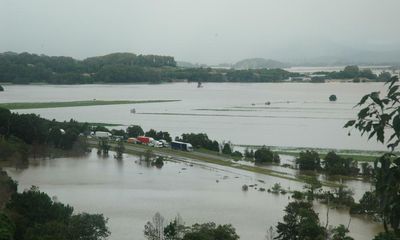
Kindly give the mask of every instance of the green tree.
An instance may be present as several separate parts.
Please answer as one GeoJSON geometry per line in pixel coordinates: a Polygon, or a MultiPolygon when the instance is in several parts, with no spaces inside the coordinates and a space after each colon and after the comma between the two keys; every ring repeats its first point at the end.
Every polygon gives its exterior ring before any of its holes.
{"type": "Polygon", "coordinates": [[[347,234],[349,231],[344,225],[340,224],[340,225],[332,230],[332,240],[355,240],[352,237],[348,236],[347,235],[347,234]]]}
{"type": "Polygon", "coordinates": [[[285,215],[283,218],[283,222],[279,222],[277,226],[277,230],[278,236],[274,239],[287,240],[319,240],[325,239],[326,231],[324,227],[320,226],[319,218],[312,208],[312,204],[308,202],[291,202],[285,209],[285,215]]]}
{"type": "Polygon", "coordinates": [[[314,151],[312,151],[307,150],[307,151],[303,152],[305,151],[300,152],[299,156],[300,157],[296,158],[296,164],[298,164],[300,170],[319,170],[321,167],[320,162],[321,164],[321,161],[318,153],[314,151]]]}
{"type": "MultiPolygon", "coordinates": [[[[388,86],[387,90],[381,98],[380,92],[373,92],[362,97],[357,106],[364,107],[359,111],[357,119],[348,121],[344,127],[351,127],[359,131],[363,134],[367,133],[369,139],[374,137],[383,144],[387,144],[387,147],[393,152],[400,143],[400,90],[399,80],[397,75],[386,82],[388,86]],[[385,138],[385,134],[389,134],[389,138],[385,138]]],[[[400,237],[400,158],[391,153],[386,153],[376,161],[374,165],[375,179],[375,189],[377,198],[379,203],[378,208],[383,220],[383,223],[386,234],[385,236],[389,236],[392,228],[393,233],[396,237],[400,237]]],[[[382,234],[381,239],[384,239],[382,234]]]]}
{"type": "Polygon", "coordinates": [[[354,204],[350,209],[350,213],[355,214],[363,214],[374,215],[378,213],[379,206],[379,202],[375,192],[366,191],[363,195],[358,204],[354,204]]]}
{"type": "Polygon", "coordinates": [[[255,161],[257,164],[272,163],[278,163],[280,162],[280,158],[278,154],[276,153],[275,153],[265,146],[264,146],[254,152],[254,157],[255,161]]]}
{"type": "Polygon", "coordinates": [[[229,142],[227,144],[226,142],[223,146],[222,153],[225,154],[230,154],[228,155],[232,154],[232,150],[231,145],[229,142]]]}
{"type": "Polygon", "coordinates": [[[390,80],[391,79],[391,75],[390,72],[384,71],[380,73],[378,77],[378,78],[380,81],[384,81],[385,82],[390,80]]]}
{"type": "Polygon", "coordinates": [[[107,219],[101,214],[96,214],[80,213],[82,214],[73,215],[70,219],[68,223],[68,239],[94,240],[105,240],[111,234],[107,226],[108,219],[107,219]]]}
{"type": "Polygon", "coordinates": [[[213,222],[209,222],[209,223],[200,224],[196,224],[192,225],[185,235],[184,234],[183,240],[237,240],[240,238],[239,237],[236,233],[235,228],[234,228],[230,225],[217,225],[213,222]]]}
{"type": "Polygon", "coordinates": [[[318,180],[317,176],[311,176],[305,180],[307,184],[303,187],[305,188],[307,192],[307,196],[308,200],[312,200],[314,199],[315,191],[322,188],[322,184],[321,181],[318,180]]]}
{"type": "Polygon", "coordinates": [[[133,125],[129,126],[126,130],[126,134],[127,132],[128,137],[133,137],[137,138],[136,137],[144,135],[144,131],[143,130],[140,126],[136,125],[133,125]]]}

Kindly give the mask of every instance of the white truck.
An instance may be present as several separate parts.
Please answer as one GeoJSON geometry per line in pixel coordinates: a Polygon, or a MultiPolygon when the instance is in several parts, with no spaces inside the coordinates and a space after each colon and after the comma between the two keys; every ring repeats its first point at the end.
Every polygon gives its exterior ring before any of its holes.
{"type": "Polygon", "coordinates": [[[112,136],[112,134],[108,132],[100,131],[96,131],[94,135],[95,137],[100,138],[108,138],[112,136]]]}

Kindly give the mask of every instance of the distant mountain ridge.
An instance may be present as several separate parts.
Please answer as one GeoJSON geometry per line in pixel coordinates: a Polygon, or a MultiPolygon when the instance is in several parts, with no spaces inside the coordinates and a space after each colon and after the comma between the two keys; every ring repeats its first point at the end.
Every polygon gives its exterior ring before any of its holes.
{"type": "Polygon", "coordinates": [[[245,59],[238,62],[231,66],[235,69],[260,69],[267,68],[271,69],[276,68],[282,68],[289,67],[290,65],[285,63],[270,59],[258,58],[248,58],[250,59],[245,59]]]}

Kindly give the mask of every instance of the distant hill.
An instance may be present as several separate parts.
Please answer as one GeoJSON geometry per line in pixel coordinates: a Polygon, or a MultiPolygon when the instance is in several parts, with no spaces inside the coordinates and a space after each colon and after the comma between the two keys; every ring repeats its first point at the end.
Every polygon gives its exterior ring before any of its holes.
{"type": "Polygon", "coordinates": [[[282,68],[289,67],[289,65],[281,62],[269,59],[259,58],[251,58],[249,59],[245,59],[238,62],[232,65],[234,66],[231,66],[235,69],[255,69],[270,68],[268,69],[277,68],[282,68]]]}

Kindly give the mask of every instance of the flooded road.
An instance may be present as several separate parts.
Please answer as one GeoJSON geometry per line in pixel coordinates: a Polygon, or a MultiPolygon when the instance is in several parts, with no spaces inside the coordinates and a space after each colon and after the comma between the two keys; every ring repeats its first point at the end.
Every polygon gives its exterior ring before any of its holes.
{"type": "MultiPolygon", "coordinates": [[[[19,191],[34,185],[39,186],[41,190],[46,192],[51,196],[56,196],[59,201],[73,205],[76,212],[104,213],[108,218],[113,240],[144,239],[143,234],[144,225],[157,211],[168,219],[172,219],[179,213],[187,224],[211,221],[222,224],[231,223],[236,229],[242,240],[263,240],[267,229],[281,221],[284,214],[283,210],[290,200],[288,195],[276,195],[250,188],[248,192],[243,192],[240,187],[244,184],[254,184],[267,189],[276,183],[280,183],[284,189],[302,189],[301,183],[226,167],[202,163],[200,165],[180,162],[168,162],[160,169],[140,164],[136,156],[127,155],[120,161],[113,159],[113,152],[108,158],[98,157],[94,150],[88,156],[77,158],[61,158],[31,161],[27,169],[6,168],[9,175],[19,182],[19,191]]],[[[377,224],[358,218],[353,217],[350,224],[351,235],[356,239],[364,240],[371,239],[381,227],[377,224]]],[[[349,216],[346,210],[341,211],[331,210],[329,221],[331,225],[348,224],[349,216]]],[[[318,204],[314,207],[320,214],[321,222],[325,223],[326,207],[318,204]]]]}

